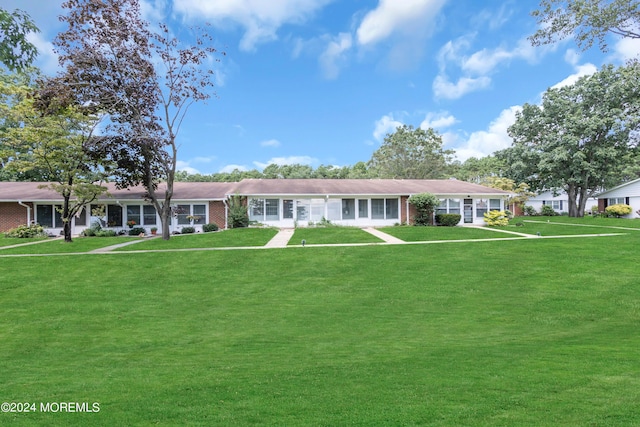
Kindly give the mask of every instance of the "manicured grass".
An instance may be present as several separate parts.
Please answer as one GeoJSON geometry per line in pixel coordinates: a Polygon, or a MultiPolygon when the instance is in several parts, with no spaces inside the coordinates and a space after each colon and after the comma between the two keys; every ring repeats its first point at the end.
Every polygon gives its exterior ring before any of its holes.
{"type": "Polygon", "coordinates": [[[291,245],[301,245],[302,240],[305,240],[305,244],[328,244],[351,243],[380,243],[384,241],[359,228],[351,227],[322,227],[320,228],[297,228],[294,233],[288,244],[291,245]]]}
{"type": "Polygon", "coordinates": [[[608,218],[586,216],[583,218],[571,218],[567,216],[557,216],[551,217],[535,216],[531,217],[528,216],[524,217],[518,217],[519,220],[531,221],[563,223],[578,224],[585,226],[595,226],[616,227],[640,229],[640,219],[608,218]]]}
{"type": "Polygon", "coordinates": [[[516,237],[504,233],[494,232],[489,229],[480,229],[460,226],[456,227],[441,227],[427,226],[423,227],[409,226],[399,226],[395,227],[381,227],[379,230],[407,242],[450,240],[483,239],[516,237]]]}
{"type": "Polygon", "coordinates": [[[141,238],[137,237],[120,236],[116,237],[74,237],[72,243],[67,243],[62,239],[57,239],[32,245],[14,248],[0,249],[0,255],[13,254],[41,254],[76,253],[87,252],[96,249],[122,243],[133,240],[140,240],[141,238]]]}
{"type": "Polygon", "coordinates": [[[568,235],[599,234],[636,232],[640,232],[640,227],[636,228],[636,224],[640,225],[640,221],[603,218],[590,218],[578,219],[559,216],[559,217],[524,217],[515,218],[510,221],[510,225],[506,227],[497,227],[500,229],[534,235],[538,233],[543,236],[568,235]],[[514,226],[517,222],[524,224],[519,227],[514,226]]]}
{"type": "Polygon", "coordinates": [[[0,248],[2,247],[14,245],[27,243],[39,241],[46,239],[46,237],[38,238],[8,238],[2,233],[0,233],[0,248]]]}
{"type": "Polygon", "coordinates": [[[424,245],[295,248],[258,251],[208,251],[38,258],[0,258],[0,396],[8,402],[100,402],[100,413],[1,413],[0,422],[9,425],[111,426],[116,425],[289,425],[574,426],[595,425],[628,426],[640,424],[640,366],[638,362],[640,307],[637,266],[638,232],[622,236],[598,238],[540,239],[424,245]]]}
{"type": "Polygon", "coordinates": [[[185,249],[192,248],[233,247],[263,246],[272,238],[277,234],[278,230],[273,228],[240,228],[208,233],[203,233],[172,236],[170,240],[165,241],[160,238],[151,239],[141,243],[116,249],[120,251],[147,250],[185,249]]]}

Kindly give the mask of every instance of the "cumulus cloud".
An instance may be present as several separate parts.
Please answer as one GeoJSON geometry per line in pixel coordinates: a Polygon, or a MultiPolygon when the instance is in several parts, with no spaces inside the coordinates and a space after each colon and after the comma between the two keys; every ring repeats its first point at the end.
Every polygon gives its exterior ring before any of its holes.
{"type": "Polygon", "coordinates": [[[558,83],[552,86],[553,89],[561,88],[561,87],[573,85],[579,78],[597,73],[598,69],[595,65],[590,63],[575,66],[576,72],[570,75],[558,83]]]}
{"type": "Polygon", "coordinates": [[[60,70],[58,62],[58,56],[54,51],[53,44],[44,38],[41,33],[29,33],[27,36],[27,40],[37,48],[38,54],[37,62],[40,69],[47,74],[54,74],[60,70]]]}
{"type": "MultiPolygon", "coordinates": [[[[473,132],[466,140],[461,142],[455,149],[458,160],[463,161],[471,157],[484,157],[502,149],[508,148],[512,144],[512,140],[507,131],[508,127],[515,123],[516,112],[521,111],[521,106],[513,106],[502,111],[496,119],[492,121],[486,130],[473,132]]],[[[447,139],[443,138],[447,144],[457,143],[456,138],[452,135],[447,135],[447,139]]]]}
{"type": "Polygon", "coordinates": [[[329,79],[335,79],[339,75],[340,69],[340,65],[346,61],[346,53],[352,46],[352,37],[350,33],[341,33],[329,41],[325,49],[318,59],[324,76],[329,79]]]}
{"type": "Polygon", "coordinates": [[[271,140],[267,140],[260,142],[260,145],[263,147],[279,147],[281,144],[278,140],[274,139],[269,139],[271,140]]]}
{"type": "Polygon", "coordinates": [[[190,174],[199,174],[200,172],[198,169],[191,167],[188,161],[185,161],[180,160],[176,161],[176,170],[180,171],[184,171],[190,174]]]}
{"type": "Polygon", "coordinates": [[[230,25],[243,27],[244,34],[240,42],[240,48],[245,51],[254,51],[257,45],[277,39],[277,32],[280,27],[286,24],[301,24],[310,18],[313,14],[333,0],[226,0],[222,1],[200,0],[183,0],[174,4],[174,10],[190,18],[206,20],[219,27],[226,28],[230,25]]]}
{"type": "Polygon", "coordinates": [[[219,173],[230,173],[234,171],[235,170],[244,171],[248,171],[248,169],[246,166],[233,164],[230,164],[225,166],[219,170],[219,173]]]}
{"type": "Polygon", "coordinates": [[[614,51],[619,60],[625,61],[640,57],[640,39],[622,38],[614,45],[614,51]]]}
{"type": "Polygon", "coordinates": [[[425,129],[431,128],[436,129],[447,128],[458,122],[456,118],[452,115],[447,112],[443,112],[435,113],[429,112],[424,119],[420,125],[420,128],[425,129]]]}
{"type": "Polygon", "coordinates": [[[467,77],[461,77],[456,83],[452,83],[445,75],[440,75],[435,78],[432,86],[435,97],[441,99],[457,99],[468,93],[486,88],[490,85],[491,79],[485,75],[477,78],[467,77]]]}
{"type": "Polygon", "coordinates": [[[396,129],[404,124],[404,123],[394,119],[392,114],[384,116],[380,119],[375,122],[375,126],[373,134],[375,140],[380,141],[384,139],[386,135],[390,133],[394,133],[396,129]]]}
{"type": "Polygon", "coordinates": [[[282,165],[290,165],[295,164],[310,165],[318,162],[318,159],[308,156],[291,156],[287,157],[276,157],[272,158],[265,162],[254,161],[253,164],[260,169],[263,169],[271,164],[282,165]]]}
{"type": "Polygon", "coordinates": [[[357,30],[357,40],[360,45],[373,45],[387,38],[395,33],[404,33],[407,31],[415,31],[417,27],[428,28],[429,24],[437,14],[446,2],[446,0],[379,0],[378,6],[373,10],[366,14],[357,30]]]}

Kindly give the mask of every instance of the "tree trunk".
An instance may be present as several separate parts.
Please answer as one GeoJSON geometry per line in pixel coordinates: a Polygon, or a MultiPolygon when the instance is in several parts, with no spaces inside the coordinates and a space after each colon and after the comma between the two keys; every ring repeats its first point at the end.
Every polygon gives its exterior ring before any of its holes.
{"type": "Polygon", "coordinates": [[[64,190],[63,195],[63,206],[61,216],[63,221],[63,225],[64,241],[68,243],[72,243],[71,228],[71,219],[69,210],[70,192],[64,190]]]}
{"type": "Polygon", "coordinates": [[[586,188],[581,188],[579,197],[578,202],[578,217],[584,217],[586,204],[588,197],[588,189],[586,188]]]}
{"type": "Polygon", "coordinates": [[[568,213],[569,217],[578,217],[578,209],[576,201],[577,197],[575,184],[570,184],[567,189],[568,203],[568,213]]]}
{"type": "Polygon", "coordinates": [[[161,220],[162,236],[162,240],[169,240],[171,235],[170,231],[171,211],[170,206],[165,202],[160,213],[161,220]]]}

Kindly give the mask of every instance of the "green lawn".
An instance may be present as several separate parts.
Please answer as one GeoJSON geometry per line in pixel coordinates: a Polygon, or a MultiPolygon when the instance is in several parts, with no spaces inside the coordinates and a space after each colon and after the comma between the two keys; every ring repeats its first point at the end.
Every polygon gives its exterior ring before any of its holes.
{"type": "Polygon", "coordinates": [[[4,233],[0,233],[0,248],[13,245],[39,241],[46,239],[47,238],[32,238],[28,239],[20,238],[9,238],[5,237],[4,233]]]}
{"type": "Polygon", "coordinates": [[[289,245],[301,245],[302,240],[305,240],[306,244],[329,244],[352,243],[382,243],[382,240],[359,228],[351,227],[323,227],[319,228],[297,228],[289,242],[289,245]]]}
{"type": "Polygon", "coordinates": [[[579,219],[562,216],[556,217],[520,217],[512,219],[509,226],[505,227],[499,227],[499,229],[534,235],[538,233],[543,236],[566,235],[601,234],[616,233],[633,233],[640,230],[640,221],[624,219],[606,218],[583,218],[579,219]],[[518,227],[514,225],[519,222],[524,225],[518,227]]]}
{"type": "Polygon", "coordinates": [[[172,236],[170,240],[165,241],[160,238],[151,239],[144,242],[116,249],[119,251],[183,249],[194,248],[235,247],[263,246],[277,234],[278,230],[273,228],[240,228],[216,232],[180,235],[172,236]]]}
{"type": "Polygon", "coordinates": [[[489,228],[481,229],[460,226],[456,227],[439,227],[427,226],[423,227],[407,226],[398,226],[394,227],[381,227],[379,230],[407,242],[433,241],[444,240],[488,239],[516,237],[518,236],[510,236],[507,234],[493,231],[489,228]]]}
{"type": "MultiPolygon", "coordinates": [[[[141,238],[137,237],[120,236],[116,237],[75,237],[71,243],[67,243],[62,239],[57,239],[37,244],[13,248],[0,249],[0,255],[13,254],[45,254],[74,253],[87,252],[96,249],[122,243],[133,240],[140,240],[141,238]]],[[[33,239],[16,239],[23,241],[19,243],[25,243],[33,239]]]]}
{"type": "Polygon", "coordinates": [[[639,426],[640,368],[638,361],[640,314],[637,259],[640,232],[615,237],[489,241],[419,245],[296,248],[253,251],[210,251],[17,258],[0,258],[0,397],[7,402],[99,402],[100,413],[1,413],[2,425],[136,426],[213,425],[259,425],[600,426],[639,426]]]}

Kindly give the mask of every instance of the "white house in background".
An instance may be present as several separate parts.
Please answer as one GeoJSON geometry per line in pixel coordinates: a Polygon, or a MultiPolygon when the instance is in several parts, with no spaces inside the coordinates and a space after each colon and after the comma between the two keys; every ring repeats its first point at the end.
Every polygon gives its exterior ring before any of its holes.
{"type": "MultiPolygon", "coordinates": [[[[533,197],[529,198],[525,205],[533,207],[538,212],[540,212],[543,206],[547,205],[552,207],[556,213],[568,213],[569,209],[568,206],[568,197],[565,192],[555,193],[551,191],[545,191],[533,197]]],[[[598,206],[598,201],[596,197],[592,197],[587,200],[585,208],[585,212],[590,212],[593,206],[598,206]]]]}
{"type": "Polygon", "coordinates": [[[632,207],[632,213],[624,217],[627,218],[639,218],[638,212],[640,209],[640,179],[636,179],[608,190],[601,193],[597,194],[598,204],[599,211],[604,211],[606,207],[616,204],[625,204],[632,207]]]}

